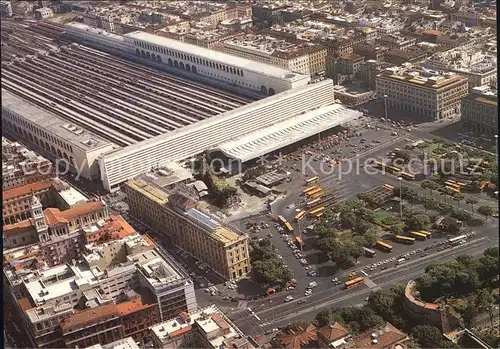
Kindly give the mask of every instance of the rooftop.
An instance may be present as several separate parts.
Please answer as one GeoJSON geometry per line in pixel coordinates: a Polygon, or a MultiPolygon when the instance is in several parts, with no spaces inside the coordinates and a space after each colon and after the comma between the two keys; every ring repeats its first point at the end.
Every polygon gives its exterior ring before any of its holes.
{"type": "Polygon", "coordinates": [[[140,348],[132,337],[126,337],[126,338],[115,341],[104,345],[98,344],[88,347],[84,348],[87,349],[140,349],[140,348]]]}
{"type": "Polygon", "coordinates": [[[44,190],[47,190],[53,187],[53,181],[47,180],[40,181],[24,185],[19,187],[6,190],[2,192],[3,201],[5,201],[22,197],[29,195],[33,192],[37,193],[44,190]]]}
{"type": "Polygon", "coordinates": [[[395,67],[385,68],[387,69],[377,76],[406,82],[424,87],[437,89],[442,88],[454,83],[459,82],[467,81],[467,78],[450,72],[443,75],[429,70],[416,69],[410,66],[403,66],[399,67],[395,67]]]}
{"type": "Polygon", "coordinates": [[[391,348],[395,346],[396,344],[407,341],[409,339],[407,335],[399,330],[389,323],[387,323],[380,328],[373,329],[366,332],[354,338],[353,339],[353,346],[360,349],[363,348],[369,348],[380,349],[391,348]]]}
{"type": "Polygon", "coordinates": [[[85,152],[91,150],[95,150],[112,145],[108,141],[80,127],[75,126],[47,111],[26,100],[19,97],[8,91],[7,87],[10,91],[10,82],[2,81],[2,107],[10,110],[28,120],[50,134],[56,134],[62,139],[85,152]]]}
{"type": "Polygon", "coordinates": [[[296,81],[305,78],[304,76],[297,74],[290,74],[290,71],[266,64],[261,63],[235,56],[182,42],[173,39],[167,38],[144,32],[138,31],[124,35],[133,40],[138,40],[153,44],[155,45],[167,47],[171,49],[180,51],[190,55],[209,59],[222,64],[229,64],[237,68],[257,74],[263,74],[271,77],[289,81],[296,81]]]}

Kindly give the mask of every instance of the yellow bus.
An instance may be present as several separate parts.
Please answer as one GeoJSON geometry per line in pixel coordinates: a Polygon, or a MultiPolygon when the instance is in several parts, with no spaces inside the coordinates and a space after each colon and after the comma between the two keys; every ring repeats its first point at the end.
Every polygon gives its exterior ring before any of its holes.
{"type": "Polygon", "coordinates": [[[317,186],[313,186],[308,188],[307,188],[303,190],[304,195],[305,194],[311,191],[318,189],[318,187],[317,186]]]}
{"type": "Polygon", "coordinates": [[[482,192],[489,184],[489,182],[487,181],[484,181],[480,182],[480,183],[478,187],[479,191],[482,192]]]}
{"type": "Polygon", "coordinates": [[[432,233],[425,231],[419,231],[419,233],[424,234],[426,235],[429,240],[432,236],[432,233]]]}
{"type": "Polygon", "coordinates": [[[384,250],[384,251],[391,252],[393,248],[393,246],[380,240],[377,240],[376,242],[376,246],[384,250]]]}
{"type": "Polygon", "coordinates": [[[323,212],[325,209],[325,207],[320,207],[318,208],[317,208],[311,211],[310,212],[311,215],[317,215],[321,213],[323,213],[323,212]]]}
{"type": "Polygon", "coordinates": [[[283,216],[279,215],[278,218],[278,219],[282,224],[286,224],[287,222],[287,221],[283,216]]]}
{"type": "Polygon", "coordinates": [[[306,211],[304,210],[300,211],[294,218],[297,222],[298,221],[302,220],[305,217],[306,211]]]}
{"type": "Polygon", "coordinates": [[[322,188],[318,188],[312,191],[307,192],[306,195],[306,196],[310,197],[318,193],[323,192],[322,188]]]}
{"type": "Polygon", "coordinates": [[[456,182],[452,181],[448,180],[450,181],[446,181],[445,184],[447,186],[454,187],[452,188],[460,189],[460,184],[459,186],[456,182]]]}
{"type": "Polygon", "coordinates": [[[420,232],[410,232],[410,235],[416,239],[420,240],[424,240],[428,239],[428,236],[427,235],[420,232]]]}
{"type": "Polygon", "coordinates": [[[319,181],[319,177],[315,176],[315,177],[310,178],[306,180],[306,184],[318,183],[317,182],[319,181]]]}
{"type": "Polygon", "coordinates": [[[454,192],[459,193],[460,193],[460,189],[454,188],[456,187],[446,186],[446,188],[454,192]]]}
{"type": "Polygon", "coordinates": [[[324,191],[322,190],[316,193],[311,195],[310,197],[313,198],[320,198],[325,195],[324,191]]]}
{"type": "Polygon", "coordinates": [[[285,223],[285,228],[291,233],[293,233],[293,229],[292,225],[288,222],[285,223]]]}
{"type": "Polygon", "coordinates": [[[393,186],[388,184],[384,184],[383,187],[388,190],[394,190],[394,187],[393,186]]]}
{"type": "Polygon", "coordinates": [[[395,241],[407,244],[414,244],[415,242],[415,238],[405,236],[397,235],[395,236],[394,237],[395,241]]]}
{"type": "Polygon", "coordinates": [[[311,207],[317,204],[321,201],[321,198],[317,198],[315,199],[306,203],[307,207],[311,207]]]}
{"type": "Polygon", "coordinates": [[[351,280],[347,281],[344,283],[344,287],[347,289],[349,289],[356,286],[361,284],[364,282],[364,278],[362,277],[358,277],[351,280]]]}
{"type": "Polygon", "coordinates": [[[406,180],[413,181],[415,178],[415,176],[411,174],[405,172],[401,172],[400,174],[402,178],[406,180]]]}
{"type": "Polygon", "coordinates": [[[402,169],[394,166],[386,165],[385,164],[385,168],[389,171],[393,173],[398,174],[402,172],[402,169]]]}

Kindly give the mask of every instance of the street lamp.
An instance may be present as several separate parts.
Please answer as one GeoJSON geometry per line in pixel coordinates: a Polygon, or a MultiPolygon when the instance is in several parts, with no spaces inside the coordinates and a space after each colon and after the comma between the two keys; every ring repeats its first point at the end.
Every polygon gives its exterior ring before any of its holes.
{"type": "Polygon", "coordinates": [[[384,95],[384,99],[385,115],[385,125],[387,128],[388,116],[388,111],[387,102],[388,96],[386,95],[384,95]]]}
{"type": "MultiPolygon", "coordinates": [[[[302,237],[301,224],[299,219],[298,221],[299,237],[301,242],[300,245],[301,252],[303,252],[303,244],[302,237]]],[[[298,209],[297,207],[296,211],[297,213],[302,211],[300,210],[302,209],[298,209]]]]}
{"type": "Polygon", "coordinates": [[[400,216],[401,220],[403,218],[402,205],[402,182],[403,178],[401,177],[396,178],[398,179],[400,186],[399,184],[400,198],[400,216]]]}

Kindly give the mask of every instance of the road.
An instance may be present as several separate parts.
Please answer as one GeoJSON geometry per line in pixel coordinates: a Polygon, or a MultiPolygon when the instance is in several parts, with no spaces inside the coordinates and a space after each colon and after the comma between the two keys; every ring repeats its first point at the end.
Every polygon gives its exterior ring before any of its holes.
{"type": "Polygon", "coordinates": [[[458,256],[464,254],[474,257],[480,256],[485,249],[498,244],[498,237],[479,237],[465,244],[423,258],[411,260],[400,267],[378,272],[369,276],[371,287],[363,286],[349,290],[344,290],[340,287],[334,287],[315,293],[303,304],[298,305],[299,297],[288,303],[275,299],[271,302],[267,300],[247,303],[254,313],[250,313],[247,309],[238,310],[228,315],[233,322],[245,333],[252,335],[262,335],[267,329],[284,326],[298,320],[312,320],[319,311],[326,307],[341,307],[363,305],[366,297],[372,292],[378,289],[385,289],[396,283],[406,282],[417,277],[423,273],[429,263],[455,259],[458,256]]]}

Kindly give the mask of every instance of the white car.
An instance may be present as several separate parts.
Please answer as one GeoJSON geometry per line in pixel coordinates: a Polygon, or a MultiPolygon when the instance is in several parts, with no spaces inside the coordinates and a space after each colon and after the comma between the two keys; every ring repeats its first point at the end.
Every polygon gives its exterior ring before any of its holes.
{"type": "Polygon", "coordinates": [[[293,296],[290,295],[286,297],[284,301],[287,302],[289,302],[294,299],[293,296]]]}

